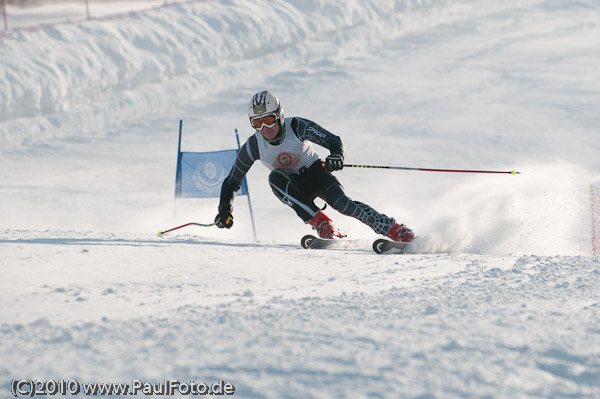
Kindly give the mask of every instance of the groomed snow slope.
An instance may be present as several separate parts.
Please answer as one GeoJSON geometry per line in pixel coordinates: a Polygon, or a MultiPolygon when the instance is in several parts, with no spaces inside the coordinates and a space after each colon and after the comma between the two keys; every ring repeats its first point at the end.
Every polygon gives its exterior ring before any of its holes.
{"type": "Polygon", "coordinates": [[[484,398],[594,398],[600,396],[600,259],[591,255],[590,186],[600,183],[600,71],[600,6],[593,1],[335,1],[259,1],[189,2],[158,10],[35,30],[12,30],[0,37],[0,271],[0,397],[8,396],[12,378],[121,382],[162,380],[231,381],[239,398],[484,398]],[[306,252],[297,245],[308,229],[270,193],[263,165],[255,164],[248,177],[260,242],[253,242],[245,197],[236,199],[234,229],[190,228],[160,239],[155,232],[189,221],[212,222],[217,200],[172,201],[178,122],[182,118],[184,151],[233,149],[235,127],[244,139],[251,134],[245,113],[251,94],[267,87],[281,98],[287,114],[310,118],[344,138],[348,162],[441,168],[520,170],[522,175],[460,175],[392,171],[344,170],[336,173],[350,195],[410,225],[421,237],[413,254],[377,256],[368,248],[375,236],[365,225],[327,210],[342,230],[360,241],[354,249],[306,252]]]}

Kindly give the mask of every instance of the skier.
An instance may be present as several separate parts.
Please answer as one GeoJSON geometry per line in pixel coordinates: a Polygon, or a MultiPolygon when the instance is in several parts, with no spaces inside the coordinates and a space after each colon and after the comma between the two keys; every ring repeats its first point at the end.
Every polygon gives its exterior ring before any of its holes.
{"type": "Polygon", "coordinates": [[[229,174],[222,184],[219,207],[215,222],[219,228],[231,228],[233,224],[232,205],[235,194],[240,188],[243,178],[256,160],[260,160],[270,170],[269,183],[275,195],[285,204],[291,207],[303,221],[316,230],[321,238],[331,239],[344,237],[329,218],[314,204],[314,198],[319,197],[336,210],[345,215],[354,217],[369,226],[377,233],[386,236],[395,241],[410,242],[415,238],[413,232],[406,226],[362,203],[349,198],[338,180],[331,172],[341,170],[344,165],[344,147],[341,139],[310,120],[298,117],[284,118],[283,109],[278,98],[269,91],[262,91],[255,94],[249,103],[248,114],[251,126],[257,131],[243,145],[229,174]],[[320,145],[330,150],[330,154],[324,162],[319,159],[310,142],[320,145]]]}

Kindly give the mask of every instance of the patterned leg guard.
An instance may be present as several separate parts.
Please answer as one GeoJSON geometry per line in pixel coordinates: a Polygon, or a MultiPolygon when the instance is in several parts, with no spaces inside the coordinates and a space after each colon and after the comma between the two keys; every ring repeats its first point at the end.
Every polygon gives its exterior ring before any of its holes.
{"type": "MultiPolygon", "coordinates": [[[[326,192],[326,201],[335,209],[345,215],[353,217],[372,228],[376,233],[389,237],[390,232],[397,231],[392,228],[395,226],[400,226],[394,219],[378,212],[369,206],[359,201],[354,201],[344,194],[343,188],[339,185],[331,185],[326,192]]],[[[404,225],[400,225],[409,231],[404,225]]]]}

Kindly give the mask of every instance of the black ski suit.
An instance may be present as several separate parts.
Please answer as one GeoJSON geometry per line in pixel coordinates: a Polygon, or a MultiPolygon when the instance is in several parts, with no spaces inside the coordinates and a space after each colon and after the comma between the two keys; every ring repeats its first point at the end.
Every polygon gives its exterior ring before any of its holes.
{"type": "MultiPolygon", "coordinates": [[[[283,151],[277,155],[278,146],[284,143],[269,144],[258,132],[247,140],[240,150],[231,171],[222,184],[219,208],[219,212],[227,211],[232,212],[232,204],[236,193],[240,188],[243,179],[254,162],[261,159],[261,150],[265,158],[268,151],[270,157],[283,158],[285,166],[292,157],[295,164],[305,161],[312,162],[294,172],[268,164],[266,164],[272,171],[269,176],[269,183],[275,195],[285,204],[291,207],[306,224],[321,209],[313,203],[315,198],[319,197],[336,210],[345,215],[354,217],[372,228],[376,233],[386,235],[394,223],[394,219],[379,213],[364,203],[352,200],[345,194],[342,186],[335,176],[323,166],[323,161],[313,154],[309,156],[301,152],[291,155],[283,151]]],[[[312,147],[307,141],[317,144],[330,150],[332,154],[344,156],[344,148],[341,139],[312,121],[298,117],[288,118],[283,126],[283,142],[287,141],[285,136],[290,134],[305,144],[304,148],[312,152],[312,147]]]]}

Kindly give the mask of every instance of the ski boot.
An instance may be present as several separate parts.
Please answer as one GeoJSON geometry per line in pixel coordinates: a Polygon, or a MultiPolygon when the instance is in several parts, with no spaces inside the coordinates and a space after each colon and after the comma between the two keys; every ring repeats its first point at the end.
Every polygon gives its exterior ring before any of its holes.
{"type": "Polygon", "coordinates": [[[410,229],[403,224],[395,223],[390,229],[386,236],[394,241],[407,243],[413,241],[415,238],[415,236],[411,229],[410,229]]]}
{"type": "Polygon", "coordinates": [[[318,232],[320,238],[327,239],[341,238],[345,237],[334,225],[332,221],[320,210],[313,218],[308,221],[312,228],[318,232]]]}

